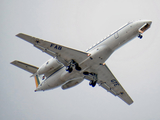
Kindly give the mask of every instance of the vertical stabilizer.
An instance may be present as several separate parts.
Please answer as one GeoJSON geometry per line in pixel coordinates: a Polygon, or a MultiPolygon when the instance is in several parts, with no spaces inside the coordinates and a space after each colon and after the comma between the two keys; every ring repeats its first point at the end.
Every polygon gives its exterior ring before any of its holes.
{"type": "Polygon", "coordinates": [[[38,74],[37,76],[36,74],[35,79],[36,89],[39,85],[40,83],[40,79],[38,74]]]}
{"type": "Polygon", "coordinates": [[[35,81],[36,89],[39,85],[40,84],[41,84],[45,78],[45,76],[43,75],[36,75],[35,77],[35,81]]]}

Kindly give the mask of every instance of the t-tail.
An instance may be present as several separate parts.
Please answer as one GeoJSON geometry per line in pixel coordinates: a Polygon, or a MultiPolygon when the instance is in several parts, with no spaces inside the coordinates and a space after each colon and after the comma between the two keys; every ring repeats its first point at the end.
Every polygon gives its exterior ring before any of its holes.
{"type": "Polygon", "coordinates": [[[38,69],[40,69],[38,67],[31,65],[27,63],[22,62],[17,60],[14,61],[10,63],[20,68],[33,74],[34,75],[31,75],[35,77],[35,81],[36,89],[42,81],[43,77],[44,76],[36,74],[38,69]]]}

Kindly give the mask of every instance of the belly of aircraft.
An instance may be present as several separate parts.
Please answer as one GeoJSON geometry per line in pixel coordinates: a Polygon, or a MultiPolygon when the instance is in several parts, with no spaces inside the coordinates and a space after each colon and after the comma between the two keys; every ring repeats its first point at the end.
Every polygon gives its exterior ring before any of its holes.
{"type": "Polygon", "coordinates": [[[69,80],[71,80],[75,78],[76,77],[83,77],[83,74],[80,72],[76,72],[78,71],[74,69],[71,74],[70,72],[69,74],[66,70],[66,67],[64,67],[64,68],[55,73],[48,78],[43,82],[42,83],[36,90],[37,91],[44,90],[42,91],[46,90],[53,89],[61,86],[67,82],[69,80]]]}

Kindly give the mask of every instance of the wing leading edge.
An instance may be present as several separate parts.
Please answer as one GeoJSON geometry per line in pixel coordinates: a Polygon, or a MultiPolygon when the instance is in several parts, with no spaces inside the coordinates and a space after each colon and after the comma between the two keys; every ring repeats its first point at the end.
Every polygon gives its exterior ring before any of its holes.
{"type": "Polygon", "coordinates": [[[37,38],[21,33],[20,33],[15,36],[19,37],[24,40],[32,44],[39,49],[44,52],[52,56],[52,57],[56,57],[56,59],[57,59],[66,66],[68,66],[68,63],[72,60],[70,59],[74,59],[77,63],[79,63],[86,59],[88,53],[80,51],[70,48],[54,43],[47,41],[37,38]]]}

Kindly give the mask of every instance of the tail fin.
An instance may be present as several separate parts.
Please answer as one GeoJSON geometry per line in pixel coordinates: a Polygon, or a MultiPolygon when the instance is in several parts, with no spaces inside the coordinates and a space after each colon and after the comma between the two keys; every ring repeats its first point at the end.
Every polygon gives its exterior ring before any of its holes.
{"type": "Polygon", "coordinates": [[[39,85],[40,84],[43,82],[44,78],[44,76],[42,75],[36,75],[35,77],[35,81],[36,89],[39,85]]]}
{"type": "Polygon", "coordinates": [[[33,75],[35,77],[35,81],[36,87],[37,88],[42,81],[43,79],[44,81],[44,76],[43,75],[39,75],[38,76],[37,71],[39,68],[35,66],[31,65],[27,63],[26,63],[16,60],[10,63],[18,67],[31,73],[33,73],[32,77],[33,75]]]}
{"type": "Polygon", "coordinates": [[[36,88],[39,86],[40,82],[39,76],[37,75],[36,74],[35,79],[36,88]]]}

